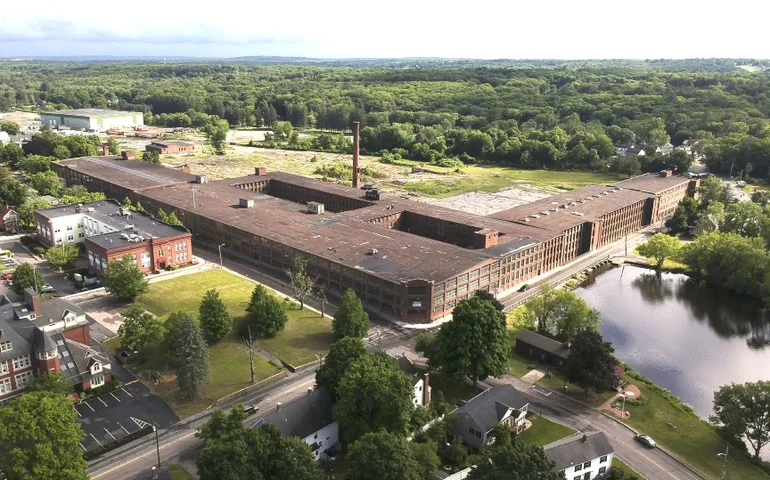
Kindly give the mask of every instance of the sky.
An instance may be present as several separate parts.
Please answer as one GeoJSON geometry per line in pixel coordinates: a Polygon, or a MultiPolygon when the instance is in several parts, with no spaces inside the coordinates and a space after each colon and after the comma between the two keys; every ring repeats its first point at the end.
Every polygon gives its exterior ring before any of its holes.
{"type": "Polygon", "coordinates": [[[472,2],[423,0],[401,0],[348,2],[308,0],[270,1],[134,0],[119,2],[67,2],[59,0],[37,0],[23,5],[4,0],[0,9],[0,57],[96,55],[233,57],[240,56],[297,56],[323,58],[359,58],[432,57],[496,59],[698,58],[713,57],[770,58],[770,44],[764,35],[770,2],[759,0],[706,1],[700,0],[529,0],[477,0],[472,2]]]}

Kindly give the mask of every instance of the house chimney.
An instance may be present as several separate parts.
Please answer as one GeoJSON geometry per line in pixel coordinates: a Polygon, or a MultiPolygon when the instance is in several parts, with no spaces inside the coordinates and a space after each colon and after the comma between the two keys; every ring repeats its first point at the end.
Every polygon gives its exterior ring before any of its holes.
{"type": "Polygon", "coordinates": [[[102,146],[103,152],[103,156],[108,156],[109,154],[109,146],[107,143],[103,143],[102,146]]]}
{"type": "Polygon", "coordinates": [[[262,167],[255,167],[255,175],[260,176],[266,176],[266,168],[262,167]]]}
{"type": "Polygon", "coordinates": [[[133,151],[121,151],[121,156],[123,160],[136,160],[136,153],[133,151]]]}
{"type": "Polygon", "coordinates": [[[282,403],[281,402],[277,402],[276,405],[276,411],[280,410],[282,405],[282,403]]]}
{"type": "Polygon", "coordinates": [[[584,443],[588,442],[587,441],[587,435],[585,434],[583,434],[581,441],[584,443]]]}
{"type": "Polygon", "coordinates": [[[39,295],[33,288],[29,287],[24,290],[24,298],[25,302],[32,308],[36,315],[42,315],[41,303],[39,295]]]}
{"type": "Polygon", "coordinates": [[[430,373],[426,372],[423,378],[424,382],[423,387],[423,406],[428,406],[431,400],[431,396],[429,380],[429,374],[430,373]]]}
{"type": "Polygon", "coordinates": [[[360,126],[360,122],[353,122],[353,177],[352,184],[353,188],[359,188],[359,146],[360,126]]]}

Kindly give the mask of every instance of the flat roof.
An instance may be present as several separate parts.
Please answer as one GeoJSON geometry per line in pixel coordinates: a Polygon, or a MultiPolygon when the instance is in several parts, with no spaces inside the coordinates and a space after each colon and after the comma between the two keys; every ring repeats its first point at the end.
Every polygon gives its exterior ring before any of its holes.
{"type": "Polygon", "coordinates": [[[196,176],[173,169],[138,160],[124,160],[119,156],[93,156],[60,161],[57,163],[74,171],[83,173],[93,177],[137,191],[147,188],[152,188],[191,182],[195,181],[196,176]]]}
{"type": "Polygon", "coordinates": [[[624,189],[633,190],[657,195],[669,189],[689,182],[689,178],[677,176],[664,176],[659,173],[647,173],[617,183],[614,185],[624,189]]]}
{"type": "Polygon", "coordinates": [[[170,140],[166,141],[155,141],[151,142],[151,144],[158,145],[164,147],[171,145],[186,146],[193,146],[194,142],[183,141],[177,140],[170,140]]]}
{"type": "MultiPolygon", "coordinates": [[[[144,239],[172,237],[185,234],[189,231],[181,226],[174,226],[163,223],[146,213],[133,211],[126,215],[121,215],[122,205],[115,200],[109,199],[102,201],[88,202],[81,205],[81,214],[87,215],[108,225],[117,231],[85,238],[87,240],[106,249],[118,248],[135,244],[128,236],[136,235],[144,239]]],[[[53,218],[77,214],[78,203],[38,210],[39,214],[48,218],[53,218]]]]}
{"type": "Polygon", "coordinates": [[[112,116],[122,116],[138,114],[142,115],[142,112],[121,111],[95,108],[85,108],[83,109],[76,109],[41,112],[40,115],[56,115],[76,117],[112,116]]]}
{"type": "Polygon", "coordinates": [[[557,234],[585,222],[599,220],[605,215],[621,208],[649,198],[649,194],[632,190],[621,189],[617,187],[595,186],[589,186],[568,192],[562,193],[531,203],[494,213],[489,216],[502,220],[524,224],[557,234]]]}

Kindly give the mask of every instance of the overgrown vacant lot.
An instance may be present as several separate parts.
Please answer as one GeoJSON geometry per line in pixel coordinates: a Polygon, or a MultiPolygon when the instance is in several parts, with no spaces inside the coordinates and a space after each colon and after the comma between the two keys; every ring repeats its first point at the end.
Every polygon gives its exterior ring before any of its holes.
{"type": "MultiPolygon", "coordinates": [[[[136,301],[164,321],[170,313],[181,311],[197,315],[200,300],[207,289],[216,288],[234,320],[236,325],[244,319],[246,308],[255,284],[233,274],[220,270],[213,270],[184,276],[151,284],[149,292],[136,301]]],[[[248,386],[250,382],[248,358],[245,352],[240,348],[236,334],[232,332],[224,339],[210,348],[211,375],[210,381],[201,397],[191,402],[180,402],[177,395],[177,387],[172,375],[153,388],[172,406],[181,419],[206,408],[219,398],[248,386]]],[[[315,354],[325,354],[333,338],[329,320],[310,310],[301,311],[293,302],[284,301],[289,319],[285,330],[275,338],[261,341],[259,346],[275,355],[285,362],[294,365],[301,365],[315,360],[315,354]]],[[[162,354],[152,345],[129,366],[134,372],[162,370],[162,354]]],[[[280,368],[259,356],[256,360],[256,382],[280,372],[280,368]]],[[[114,341],[106,345],[114,349],[119,345],[114,341]]]]}

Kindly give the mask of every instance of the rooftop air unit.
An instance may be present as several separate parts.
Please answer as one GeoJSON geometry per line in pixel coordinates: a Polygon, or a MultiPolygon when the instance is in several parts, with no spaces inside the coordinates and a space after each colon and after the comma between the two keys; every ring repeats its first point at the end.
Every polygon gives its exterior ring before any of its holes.
{"type": "Polygon", "coordinates": [[[584,213],[579,212],[575,211],[571,212],[573,214],[571,215],[578,216],[584,216],[584,213]]]}
{"type": "Polygon", "coordinates": [[[245,198],[240,198],[239,201],[239,206],[243,208],[253,208],[254,206],[254,201],[253,199],[245,198]]]}
{"type": "Polygon", "coordinates": [[[367,253],[369,255],[376,255],[378,253],[378,249],[374,248],[370,249],[369,249],[367,253]]]}
{"type": "Polygon", "coordinates": [[[318,214],[323,214],[325,210],[324,205],[323,203],[315,202],[309,202],[307,203],[308,211],[309,213],[318,214]]]}
{"type": "Polygon", "coordinates": [[[202,175],[197,175],[196,178],[196,183],[197,183],[201,184],[206,183],[206,177],[202,175]]]}

